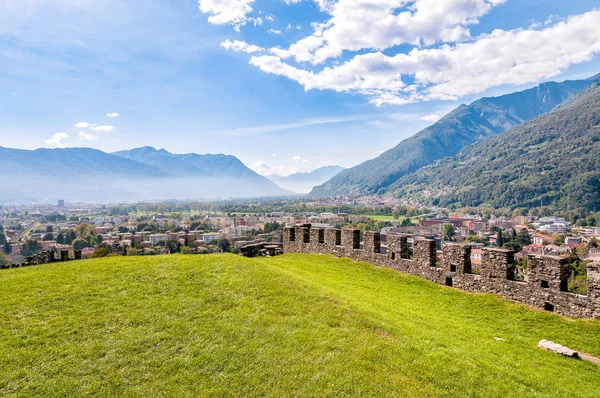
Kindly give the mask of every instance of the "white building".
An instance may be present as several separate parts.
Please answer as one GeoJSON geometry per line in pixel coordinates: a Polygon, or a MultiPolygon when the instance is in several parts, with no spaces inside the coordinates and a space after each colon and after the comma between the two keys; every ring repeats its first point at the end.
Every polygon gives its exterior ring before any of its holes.
{"type": "Polygon", "coordinates": [[[164,242],[168,240],[168,236],[165,234],[153,234],[148,237],[151,244],[154,245],[155,245],[161,242],[164,242]]]}
{"type": "Polygon", "coordinates": [[[219,233],[205,233],[200,235],[200,239],[204,241],[206,243],[208,243],[212,241],[218,240],[222,237],[221,236],[219,233]]]}
{"type": "Polygon", "coordinates": [[[569,232],[570,228],[570,227],[567,223],[563,223],[557,222],[551,224],[543,225],[539,227],[539,230],[548,233],[564,233],[569,232]]]}

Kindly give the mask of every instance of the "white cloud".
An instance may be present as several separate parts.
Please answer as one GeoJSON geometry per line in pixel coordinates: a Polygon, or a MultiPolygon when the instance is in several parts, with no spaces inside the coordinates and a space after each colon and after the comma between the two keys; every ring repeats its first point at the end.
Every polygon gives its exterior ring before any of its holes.
{"type": "Polygon", "coordinates": [[[340,0],[336,2],[323,0],[315,0],[321,9],[332,17],[326,22],[313,24],[313,34],[302,39],[287,49],[272,49],[273,54],[284,59],[292,57],[298,62],[322,63],[331,58],[339,57],[343,51],[359,51],[365,49],[382,50],[405,43],[417,46],[433,44],[437,42],[453,42],[469,39],[470,33],[466,26],[478,23],[478,18],[490,12],[493,7],[501,4],[506,0],[378,0],[340,0]]]}
{"type": "MultiPolygon", "coordinates": [[[[249,63],[268,73],[284,76],[301,84],[307,91],[313,89],[329,89],[341,92],[364,94],[374,105],[399,104],[436,99],[441,100],[455,100],[463,96],[481,92],[492,87],[509,84],[516,85],[529,83],[556,76],[571,65],[590,60],[600,49],[600,9],[572,17],[541,30],[532,29],[496,30],[489,34],[484,34],[469,41],[432,48],[414,48],[409,52],[390,56],[377,52],[356,55],[346,62],[314,72],[283,62],[280,56],[273,55],[253,56],[249,63]],[[410,84],[405,83],[403,76],[409,78],[410,84]]],[[[370,34],[361,34],[366,38],[370,34]]]]}
{"type": "Polygon", "coordinates": [[[296,173],[300,171],[297,167],[282,165],[274,165],[264,161],[257,161],[250,165],[250,168],[255,171],[259,174],[264,175],[271,175],[276,174],[285,176],[296,173]]]}
{"type": "Polygon", "coordinates": [[[220,44],[223,48],[237,52],[255,53],[264,51],[261,47],[254,45],[247,44],[243,41],[236,40],[232,42],[228,39],[220,44]]]}
{"type": "Polygon", "coordinates": [[[108,125],[104,125],[98,126],[94,125],[90,127],[90,130],[97,132],[109,132],[114,130],[115,128],[112,126],[108,125]]]}
{"type": "Polygon", "coordinates": [[[441,117],[439,114],[435,113],[433,114],[431,114],[420,117],[420,121],[421,120],[429,122],[434,122],[438,121],[441,117]]]}
{"type": "Polygon", "coordinates": [[[247,15],[253,11],[252,7],[250,6],[255,0],[199,0],[199,7],[202,12],[210,14],[208,21],[212,24],[218,25],[231,24],[238,30],[240,26],[245,25],[248,20],[247,15]]]}
{"type": "Polygon", "coordinates": [[[265,18],[266,19],[270,21],[274,21],[275,17],[274,19],[274,16],[270,15],[266,15],[265,18]]]}
{"type": "Polygon", "coordinates": [[[86,134],[85,132],[81,131],[79,134],[79,138],[88,141],[93,141],[98,139],[98,137],[91,134],[86,134]]]}
{"type": "Polygon", "coordinates": [[[115,128],[114,126],[106,125],[98,125],[93,123],[85,122],[78,122],[75,126],[76,128],[83,129],[89,129],[96,132],[109,132],[114,130],[115,128]]]}
{"type": "Polygon", "coordinates": [[[294,156],[293,155],[292,160],[296,162],[309,163],[309,160],[304,158],[300,156],[294,156]]]}
{"type": "Polygon", "coordinates": [[[262,26],[263,22],[263,19],[260,17],[255,17],[257,18],[251,17],[247,19],[249,20],[248,21],[252,22],[254,27],[261,26],[262,26]]]}
{"type": "Polygon", "coordinates": [[[69,146],[69,145],[66,141],[69,137],[69,135],[65,132],[59,132],[54,134],[51,138],[45,141],[45,144],[49,147],[54,149],[57,148],[65,148],[69,146]]]}
{"type": "Polygon", "coordinates": [[[112,113],[108,113],[107,116],[111,118],[115,118],[120,116],[119,113],[114,112],[112,113]]]}
{"type": "Polygon", "coordinates": [[[272,34],[276,34],[279,35],[283,32],[280,30],[270,29],[269,28],[268,33],[272,34]]]}

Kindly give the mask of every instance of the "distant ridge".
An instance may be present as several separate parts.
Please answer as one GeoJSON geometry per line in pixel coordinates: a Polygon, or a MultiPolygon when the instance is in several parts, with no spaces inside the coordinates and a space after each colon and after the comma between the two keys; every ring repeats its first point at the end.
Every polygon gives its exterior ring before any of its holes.
{"type": "Polygon", "coordinates": [[[371,194],[387,192],[389,186],[393,184],[400,178],[440,159],[455,155],[463,148],[481,139],[502,133],[513,127],[553,109],[575,93],[592,83],[594,77],[585,80],[543,83],[534,88],[498,97],[480,99],[469,105],[461,105],[434,124],[402,142],[378,157],[341,172],[326,183],[313,189],[310,196],[319,197],[353,194],[371,194]]]}
{"type": "Polygon", "coordinates": [[[93,202],[104,201],[186,199],[260,197],[269,196],[282,196],[292,194],[271,181],[249,169],[237,157],[225,155],[200,155],[196,154],[174,155],[163,149],[157,150],[151,147],[138,148],[111,154],[89,148],[20,150],[0,147],[0,203],[24,203],[65,199],[71,201],[86,201],[93,202]]]}
{"type": "Polygon", "coordinates": [[[323,166],[325,167],[318,168],[310,172],[297,173],[287,176],[272,175],[267,177],[282,187],[298,193],[308,193],[316,186],[322,184],[342,171],[346,169],[339,166],[323,166]]]}

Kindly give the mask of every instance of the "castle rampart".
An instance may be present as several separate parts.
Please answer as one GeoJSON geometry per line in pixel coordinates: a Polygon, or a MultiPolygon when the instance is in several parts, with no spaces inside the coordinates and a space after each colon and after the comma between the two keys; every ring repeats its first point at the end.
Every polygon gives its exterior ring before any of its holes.
{"type": "Polygon", "coordinates": [[[452,243],[443,243],[443,260],[438,262],[436,241],[425,239],[415,239],[412,254],[406,236],[398,235],[387,235],[387,251],[382,254],[381,234],[369,231],[363,233],[362,240],[360,230],[345,228],[341,230],[333,229],[312,228],[309,224],[295,227],[286,227],[284,231],[284,253],[317,253],[330,254],[393,269],[400,272],[418,276],[436,283],[457,288],[469,292],[492,293],[507,299],[568,316],[600,319],[600,263],[590,263],[587,268],[588,295],[583,295],[567,292],[569,272],[567,261],[561,257],[528,255],[528,281],[517,281],[515,257],[512,251],[495,248],[483,248],[481,269],[474,269],[471,263],[471,248],[467,245],[452,243]]]}

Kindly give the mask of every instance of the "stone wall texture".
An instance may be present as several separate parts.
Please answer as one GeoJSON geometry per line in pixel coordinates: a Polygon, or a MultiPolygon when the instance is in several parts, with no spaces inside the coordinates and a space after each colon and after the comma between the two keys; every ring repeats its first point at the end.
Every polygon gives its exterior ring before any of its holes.
{"type": "Polygon", "coordinates": [[[443,260],[439,264],[436,258],[437,249],[435,240],[415,239],[411,256],[406,236],[394,235],[387,235],[387,251],[382,255],[381,236],[377,232],[364,232],[361,242],[361,230],[349,229],[330,229],[312,228],[307,224],[295,227],[287,227],[284,231],[284,253],[315,253],[330,254],[393,269],[403,273],[415,275],[436,283],[454,287],[469,292],[492,293],[507,299],[549,311],[572,317],[600,319],[600,263],[590,263],[587,268],[588,295],[581,295],[566,291],[569,274],[567,261],[561,257],[528,255],[528,281],[515,281],[516,266],[513,251],[494,248],[484,248],[480,273],[473,274],[470,260],[471,246],[453,243],[443,243],[443,260]]]}
{"type": "Polygon", "coordinates": [[[27,257],[25,262],[18,264],[10,264],[0,265],[0,269],[4,269],[17,268],[59,262],[65,262],[75,260],[82,260],[82,254],[81,250],[73,250],[73,259],[69,255],[69,250],[62,250],[60,251],[47,251],[41,252],[33,256],[27,257]]]}

